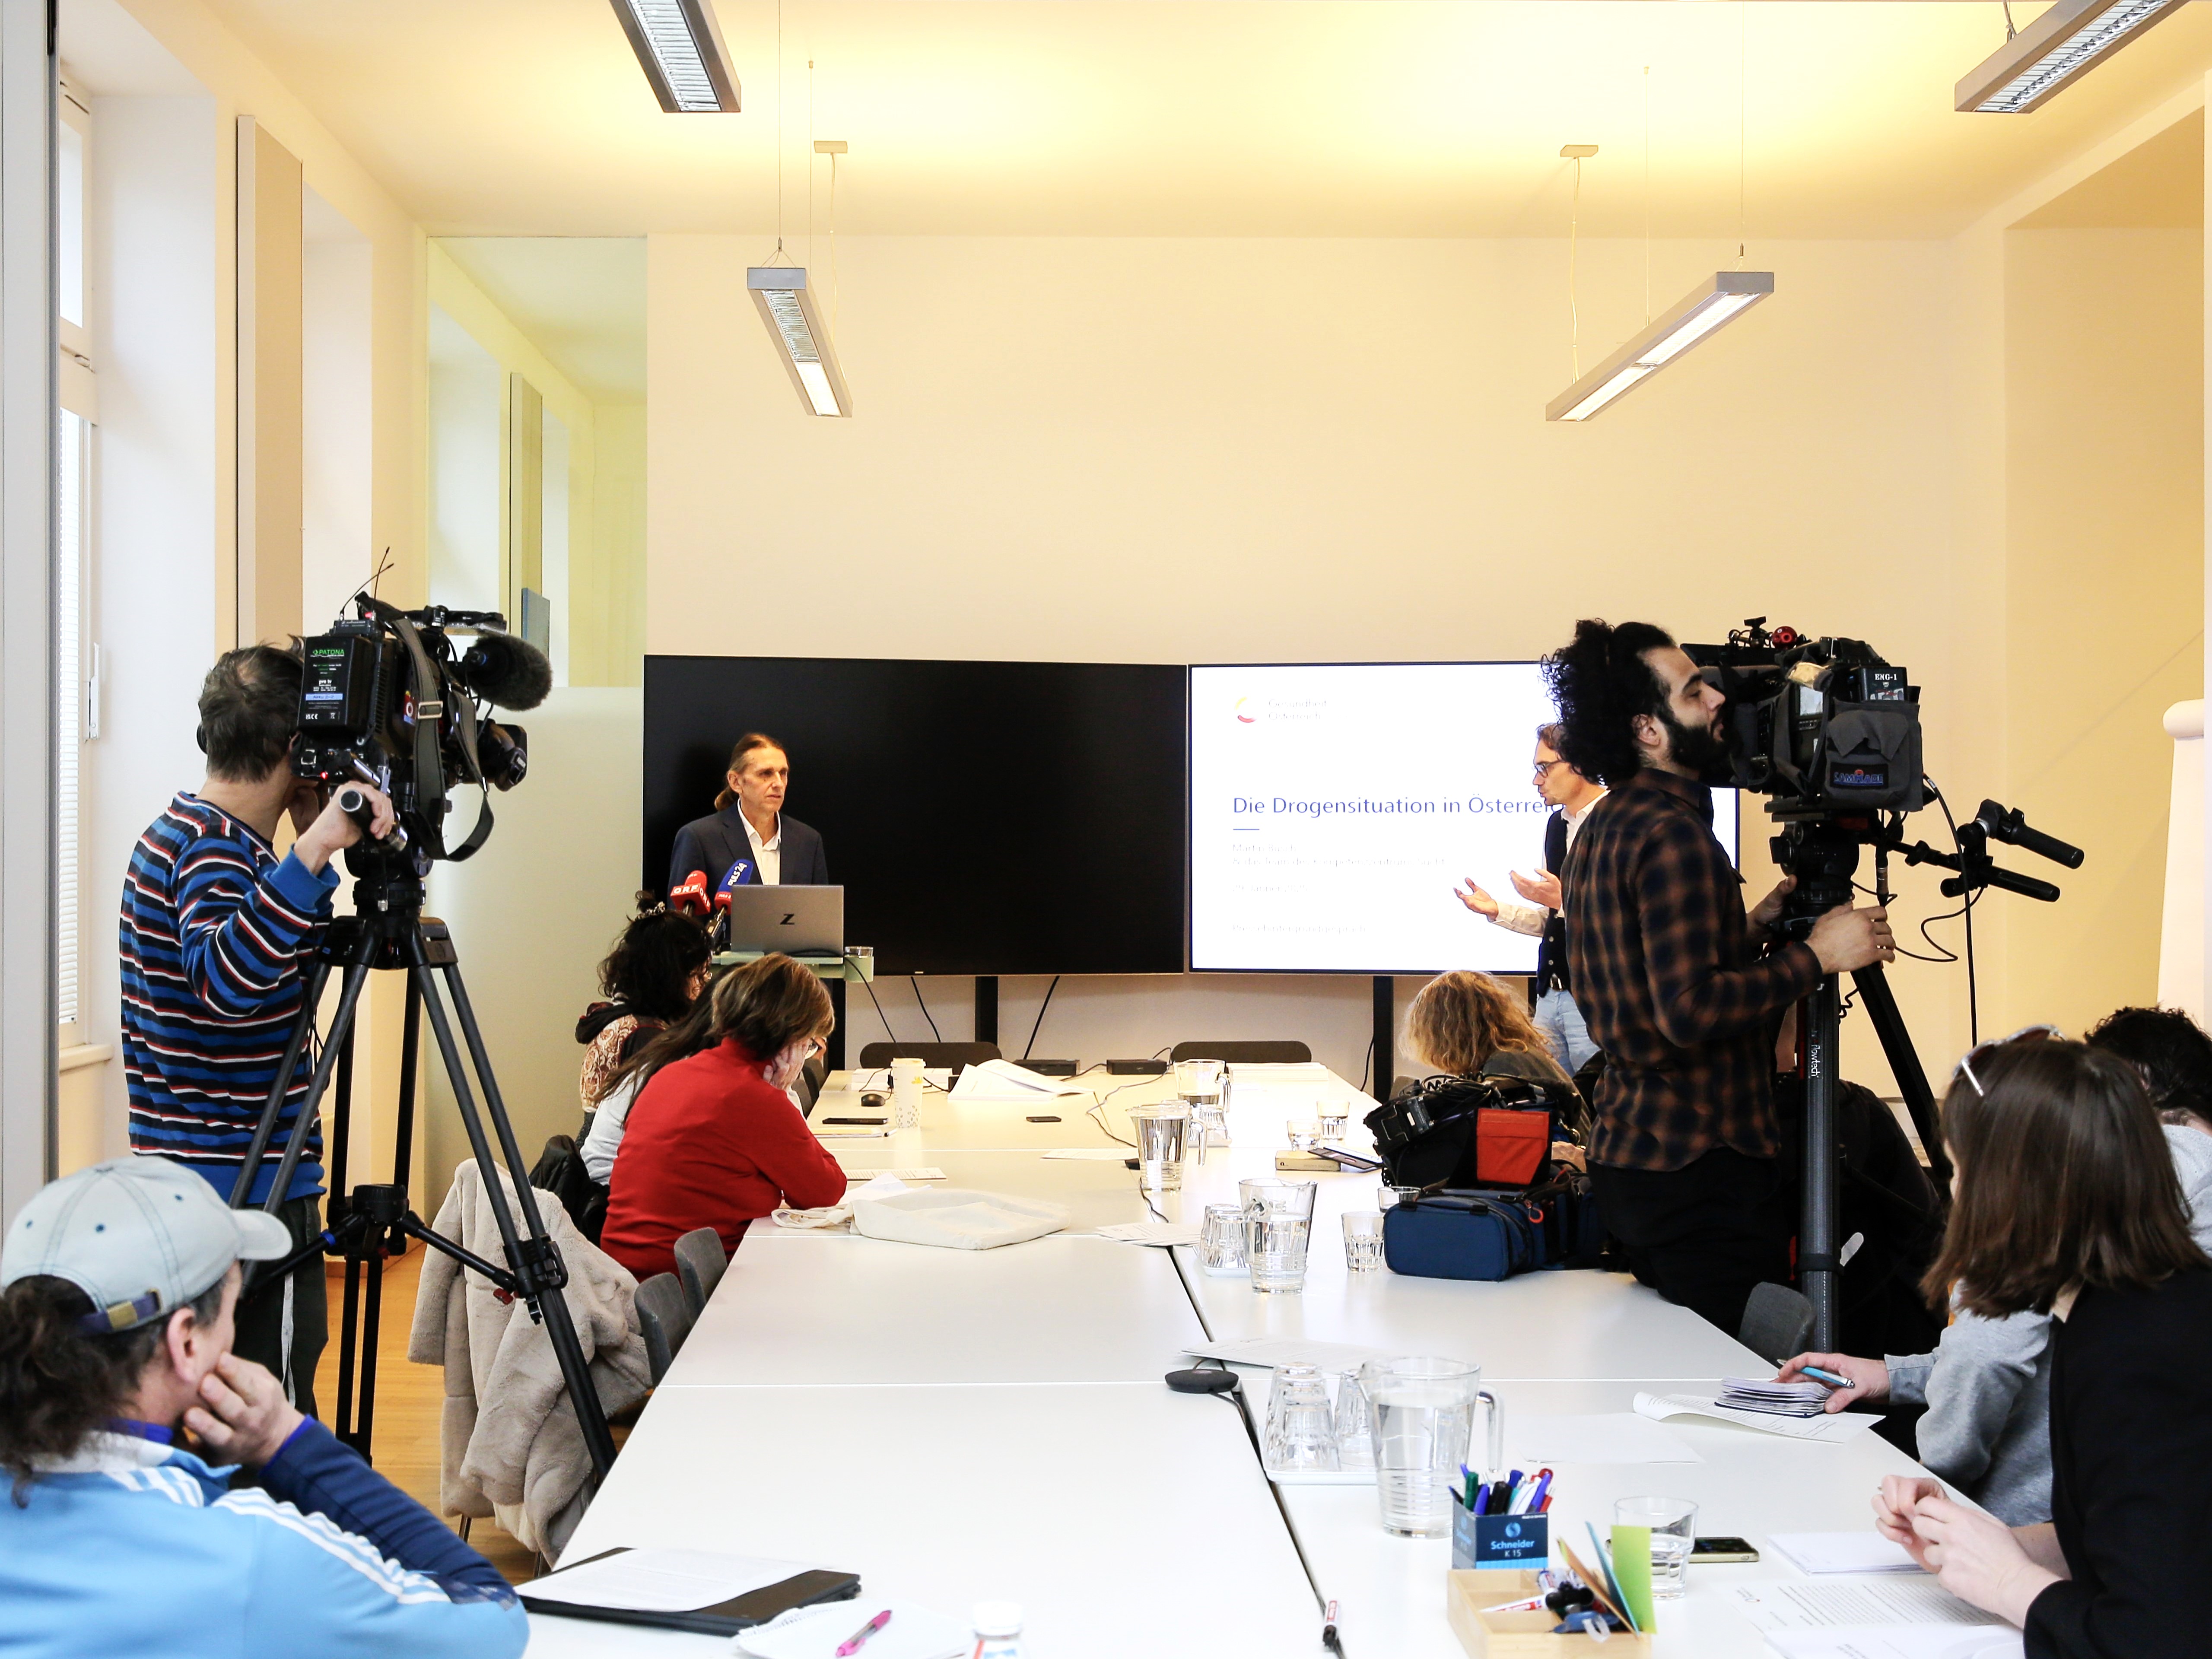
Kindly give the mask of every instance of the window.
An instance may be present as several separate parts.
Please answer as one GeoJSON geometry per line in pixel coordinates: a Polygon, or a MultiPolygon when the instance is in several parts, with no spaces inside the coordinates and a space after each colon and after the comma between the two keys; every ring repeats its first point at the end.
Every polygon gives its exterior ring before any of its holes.
{"type": "Polygon", "coordinates": [[[96,390],[90,353],[87,222],[89,117],[85,99],[64,78],[57,101],[57,293],[59,404],[57,418],[54,568],[57,792],[56,916],[58,1011],[63,1047],[78,1043],[82,942],[80,914],[80,846],[84,817],[80,773],[82,744],[97,733],[97,677],[86,675],[87,655],[97,665],[97,647],[87,648],[84,599],[91,546],[90,487],[96,390]]]}

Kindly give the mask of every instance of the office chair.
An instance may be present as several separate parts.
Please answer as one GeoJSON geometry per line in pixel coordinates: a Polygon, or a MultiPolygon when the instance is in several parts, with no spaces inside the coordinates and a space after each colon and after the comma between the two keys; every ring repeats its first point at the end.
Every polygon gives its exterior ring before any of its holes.
{"type": "Polygon", "coordinates": [[[1808,1299],[1795,1290],[1770,1281],[1755,1285],[1748,1300],[1739,1334],[1741,1343],[1775,1365],[1807,1351],[1814,1324],[1814,1310],[1808,1299]]]}
{"type": "Polygon", "coordinates": [[[948,1067],[957,1070],[1002,1057],[997,1044],[987,1042],[878,1042],[863,1046],[857,1063],[863,1071],[887,1066],[892,1059],[920,1059],[929,1067],[948,1067]]]}
{"type": "Polygon", "coordinates": [[[696,1322],[726,1269],[728,1256],[715,1230],[710,1226],[694,1230],[678,1238],[673,1248],[684,1297],[692,1320],[696,1322]]]}
{"type": "Polygon", "coordinates": [[[653,1276],[637,1286],[635,1304],[647,1350],[651,1382],[658,1386],[692,1329],[693,1317],[682,1285],[675,1273],[665,1273],[653,1276]]]}
{"type": "Polygon", "coordinates": [[[1309,1064],[1313,1057],[1307,1043],[1293,1040],[1264,1040],[1261,1041],[1194,1041],[1177,1043],[1170,1052],[1170,1060],[1211,1060],[1236,1064],[1309,1064]]]}

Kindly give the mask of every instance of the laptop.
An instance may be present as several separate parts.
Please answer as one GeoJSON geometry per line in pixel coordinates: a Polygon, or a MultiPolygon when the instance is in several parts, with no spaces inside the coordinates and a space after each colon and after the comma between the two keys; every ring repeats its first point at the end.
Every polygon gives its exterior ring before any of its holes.
{"type": "Polygon", "coordinates": [[[748,885],[729,889],[728,948],[736,951],[780,951],[788,955],[841,957],[844,948],[842,886],[748,885]]]}

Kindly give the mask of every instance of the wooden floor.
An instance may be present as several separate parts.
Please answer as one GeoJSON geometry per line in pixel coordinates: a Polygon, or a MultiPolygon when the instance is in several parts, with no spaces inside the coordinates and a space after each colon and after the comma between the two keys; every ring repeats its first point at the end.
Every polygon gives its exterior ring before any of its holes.
{"type": "MultiPolygon", "coordinates": [[[[406,1354],[418,1280],[425,1253],[419,1244],[387,1267],[384,1279],[374,1413],[371,1424],[372,1461],[380,1472],[435,1513],[439,1513],[440,1419],[445,1389],[441,1367],[410,1364],[406,1354]]],[[[469,1541],[510,1581],[519,1584],[537,1575],[536,1559],[491,1519],[477,1519],[472,1523],[469,1541]]],[[[326,1424],[336,1417],[343,1279],[328,1277],[331,1340],[317,1370],[316,1397],[319,1414],[326,1424]]]]}

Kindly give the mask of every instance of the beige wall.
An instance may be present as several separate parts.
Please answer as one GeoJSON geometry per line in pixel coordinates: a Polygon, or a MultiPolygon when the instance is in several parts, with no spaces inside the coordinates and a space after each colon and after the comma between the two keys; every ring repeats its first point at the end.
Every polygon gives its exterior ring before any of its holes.
{"type": "Polygon", "coordinates": [[[2014,230],[2007,237],[2008,589],[2002,611],[2008,642],[2006,684],[2013,798],[2047,803],[2052,823],[2096,822],[2091,859],[2072,875],[2029,854],[2006,851],[2002,863],[2061,883],[2066,896],[2054,907],[2007,898],[2010,978],[2001,1031],[2034,1018],[2077,1030],[2119,1004],[2154,1001],[2172,745],[2160,720],[2172,702],[2202,695],[2200,639],[2203,610],[2203,234],[2196,229],[2014,230]]]}
{"type": "MultiPolygon", "coordinates": [[[[650,651],[1200,661],[1531,656],[1560,641],[1578,614],[1649,617],[1707,639],[1749,613],[1870,640],[1926,686],[1931,767],[1961,791],[2002,792],[1976,734],[1957,648],[1987,598],[1960,548],[1970,514],[1955,495],[1957,265],[1946,243],[1781,243],[1754,250],[1777,270],[1778,297],[1592,424],[1547,425],[1541,405],[1569,381],[1566,248],[1556,242],[845,239],[836,343],[859,411],[850,422],[805,418],[756,314],[729,299],[750,244],[720,238],[656,237],[650,242],[648,646],[650,651]]],[[[1065,1016],[1091,1032],[1081,1055],[1139,1052],[1138,1024],[1177,1034],[1243,1020],[1234,981],[1188,981],[1164,1012],[1158,986],[1098,981],[1063,990],[1039,1052],[1070,1052],[1048,1035],[1065,1016]],[[1121,1040],[1091,997],[1121,999],[1132,1015],[1121,1040]]],[[[1585,242],[1580,257],[1584,364],[1641,324],[1641,246],[1585,242]]],[[[1962,976],[1909,963],[1897,971],[1900,999],[1929,1056],[1954,1054],[1965,1039],[1962,976]]],[[[1734,254],[1716,244],[1662,244],[1653,285],[1662,303],[1734,254]]],[[[1304,988],[1333,1043],[1364,1026],[1361,992],[1322,981],[1304,988]]],[[[2017,795],[2033,817],[2089,836],[2073,788],[2054,776],[2017,795]]],[[[1900,874],[1908,916],[1937,908],[1930,875],[1900,874]]],[[[1887,1083],[1854,1020],[1847,1053],[1856,1075],[1887,1083]]],[[[2155,926],[2103,947],[2155,960],[2155,926]]],[[[1747,863],[1764,866],[1754,816],[1747,863]]]]}

